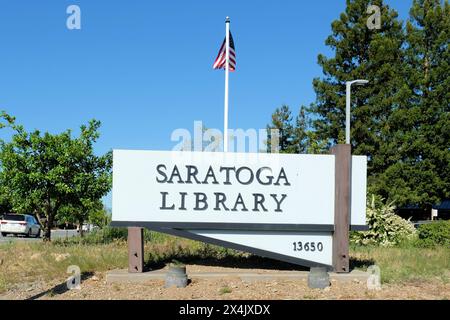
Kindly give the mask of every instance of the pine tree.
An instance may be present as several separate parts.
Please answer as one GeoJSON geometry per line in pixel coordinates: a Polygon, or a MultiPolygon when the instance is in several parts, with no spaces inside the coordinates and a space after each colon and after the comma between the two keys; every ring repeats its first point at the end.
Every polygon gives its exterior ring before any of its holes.
{"type": "Polygon", "coordinates": [[[388,120],[407,90],[404,86],[402,74],[402,47],[404,40],[401,21],[397,18],[398,14],[381,1],[357,0],[348,0],[345,12],[341,14],[339,19],[332,23],[332,34],[326,40],[326,44],[334,50],[336,56],[328,58],[323,55],[318,55],[318,63],[322,67],[324,75],[322,79],[317,78],[312,82],[317,95],[316,103],[312,104],[309,110],[314,118],[313,126],[318,138],[327,143],[326,147],[345,141],[345,112],[346,82],[358,79],[369,79],[369,84],[363,87],[352,87],[351,130],[351,143],[354,154],[368,155],[369,159],[369,171],[373,173],[385,170],[389,165],[389,156],[395,152],[386,145],[390,131],[388,120]],[[381,29],[368,29],[367,22],[369,16],[366,9],[372,4],[379,6],[381,10],[381,29]]]}
{"type": "Polygon", "coordinates": [[[293,153],[297,154],[308,153],[309,149],[309,135],[308,128],[310,120],[307,117],[306,109],[303,105],[299,111],[298,115],[294,118],[288,105],[284,105],[280,108],[277,108],[272,115],[272,122],[267,127],[269,137],[268,142],[268,152],[271,152],[271,143],[270,139],[271,135],[271,129],[275,129],[278,130],[278,151],[281,153],[293,153]]]}
{"type": "Polygon", "coordinates": [[[406,25],[405,81],[410,89],[410,94],[396,114],[391,120],[390,125],[395,134],[392,138],[393,144],[397,146],[398,153],[395,157],[395,162],[374,180],[373,190],[385,197],[396,199],[399,204],[419,204],[423,206],[433,205],[450,196],[450,53],[449,49],[450,35],[450,10],[448,0],[441,4],[440,0],[415,0],[410,11],[410,18],[406,25]]]}
{"type": "MultiPolygon", "coordinates": [[[[333,57],[318,56],[318,62],[323,70],[323,77],[314,79],[313,85],[317,95],[316,101],[308,109],[308,115],[300,113],[294,126],[286,126],[291,137],[285,137],[281,145],[283,151],[299,153],[305,150],[309,153],[327,152],[331,144],[344,143],[345,129],[345,110],[346,82],[357,79],[367,79],[370,83],[363,87],[352,87],[351,140],[353,154],[368,155],[368,177],[369,191],[377,194],[390,201],[394,200],[397,205],[416,204],[428,206],[450,197],[450,55],[448,46],[450,41],[450,14],[448,0],[414,0],[405,30],[396,12],[379,0],[347,0],[346,9],[332,25],[332,33],[325,42],[335,52],[333,57]],[[381,10],[381,29],[370,29],[367,24],[369,17],[367,10],[370,5],[377,5],[381,10]]],[[[292,123],[290,110],[287,117],[277,111],[272,117],[292,123]]],[[[279,124],[283,121],[274,121],[279,124]]]]}
{"type": "Polygon", "coordinates": [[[277,130],[278,142],[278,152],[283,153],[295,153],[294,131],[292,115],[291,111],[287,105],[283,105],[282,107],[276,109],[272,115],[272,119],[271,124],[267,126],[268,136],[269,136],[268,143],[268,152],[270,152],[272,147],[271,145],[271,141],[273,130],[277,130]]]}

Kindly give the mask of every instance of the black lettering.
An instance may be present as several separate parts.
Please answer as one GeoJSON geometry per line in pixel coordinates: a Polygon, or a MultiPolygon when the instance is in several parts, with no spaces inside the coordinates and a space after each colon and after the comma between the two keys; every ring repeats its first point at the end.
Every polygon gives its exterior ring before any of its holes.
{"type": "Polygon", "coordinates": [[[258,205],[261,206],[262,210],[266,212],[268,211],[264,206],[265,198],[263,194],[256,193],[252,195],[254,196],[254,209],[251,211],[259,212],[258,205]]]}
{"type": "Polygon", "coordinates": [[[167,207],[166,202],[166,198],[168,194],[168,192],[160,192],[162,196],[162,206],[159,208],[162,210],[174,210],[175,206],[174,203],[171,207],[167,207]]]}
{"type": "Polygon", "coordinates": [[[281,208],[281,204],[285,199],[288,196],[285,194],[280,195],[282,196],[282,197],[280,201],[278,201],[277,196],[276,194],[271,194],[271,196],[275,201],[277,204],[277,210],[276,208],[275,212],[282,212],[281,208]]]}
{"type": "Polygon", "coordinates": [[[219,184],[215,176],[212,166],[210,166],[207,173],[205,178],[203,182],[203,184],[208,184],[208,178],[212,178],[214,181],[211,183],[215,184],[219,184]]]}
{"type": "Polygon", "coordinates": [[[256,173],[256,178],[258,182],[262,185],[271,185],[274,178],[272,174],[272,172],[271,168],[267,167],[263,167],[259,169],[258,169],[256,173]],[[269,180],[266,182],[261,181],[261,172],[265,170],[271,171],[270,172],[271,175],[266,176],[266,178],[269,180]]]}
{"type": "Polygon", "coordinates": [[[206,194],[202,193],[196,193],[198,192],[194,193],[195,197],[195,202],[196,204],[194,210],[197,211],[203,211],[207,209],[208,207],[206,194]],[[203,206],[201,208],[200,205],[202,202],[203,206]]]}
{"type": "Polygon", "coordinates": [[[181,204],[179,208],[179,210],[186,210],[185,203],[185,198],[188,193],[184,192],[181,192],[179,193],[181,197],[181,204]]]}
{"type": "Polygon", "coordinates": [[[250,168],[246,167],[240,167],[236,172],[236,177],[239,182],[240,183],[244,185],[248,185],[252,183],[254,179],[254,175],[252,170],[250,168]],[[246,182],[241,181],[240,176],[240,172],[241,174],[242,170],[247,170],[250,174],[249,180],[246,182]]]}
{"type": "Polygon", "coordinates": [[[183,184],[184,182],[181,177],[180,173],[176,165],[175,165],[173,169],[172,173],[169,180],[168,179],[168,183],[173,183],[173,179],[176,177],[178,177],[178,183],[183,184]]]}
{"type": "Polygon", "coordinates": [[[187,171],[187,178],[186,183],[188,184],[192,184],[191,178],[193,178],[197,184],[198,184],[202,183],[197,179],[198,170],[197,167],[191,165],[187,165],[186,167],[187,171]]]}
{"type": "Polygon", "coordinates": [[[226,185],[231,185],[229,173],[231,170],[234,171],[236,170],[235,167],[220,167],[220,172],[225,171],[226,171],[226,181],[223,183],[226,185]]]}
{"type": "Polygon", "coordinates": [[[276,185],[280,185],[279,181],[282,179],[286,180],[285,181],[284,185],[286,186],[290,186],[290,182],[289,184],[286,174],[283,167],[282,169],[281,167],[281,171],[280,171],[277,181],[273,184],[276,185]]]}
{"type": "Polygon", "coordinates": [[[226,199],[226,195],[223,193],[214,193],[216,197],[216,204],[214,210],[219,211],[221,210],[219,205],[222,204],[223,207],[225,211],[229,211],[225,204],[226,199]]]}
{"type": "Polygon", "coordinates": [[[246,207],[241,194],[239,193],[234,206],[232,210],[233,211],[238,211],[237,208],[238,205],[241,205],[242,207],[241,211],[248,211],[248,209],[246,207]]]}
{"type": "Polygon", "coordinates": [[[164,179],[160,180],[159,178],[158,180],[158,176],[156,179],[158,183],[166,183],[167,181],[167,176],[165,172],[161,170],[163,168],[165,171],[166,167],[164,164],[161,164],[157,166],[157,170],[160,175],[164,177],[164,179]]]}

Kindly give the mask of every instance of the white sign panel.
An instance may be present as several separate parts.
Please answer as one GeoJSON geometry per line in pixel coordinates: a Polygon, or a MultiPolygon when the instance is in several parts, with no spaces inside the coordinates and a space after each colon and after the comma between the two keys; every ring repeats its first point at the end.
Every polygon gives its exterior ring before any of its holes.
{"type": "MultiPolygon", "coordinates": [[[[316,155],[186,152],[138,151],[115,150],[113,154],[113,224],[120,226],[146,226],[155,230],[250,252],[304,265],[332,265],[335,195],[335,155],[316,155]]],[[[366,222],[366,182],[367,158],[363,156],[352,156],[352,170],[351,217],[350,222],[352,226],[364,226],[366,222]]]]}
{"type": "MultiPolygon", "coordinates": [[[[138,151],[114,150],[113,186],[113,221],[162,222],[243,223],[334,225],[334,155],[249,154],[229,153],[138,151]]],[[[351,225],[366,225],[366,180],[367,160],[366,156],[352,156],[352,167],[351,225]]]]}
{"type": "Polygon", "coordinates": [[[232,230],[226,231],[202,230],[188,230],[198,235],[244,246],[246,246],[270,252],[275,252],[292,258],[305,260],[319,264],[328,265],[332,265],[332,234],[325,234],[285,232],[249,231],[236,231],[232,230]]]}
{"type": "Polygon", "coordinates": [[[230,153],[135,151],[114,150],[113,167],[113,221],[154,222],[176,222],[278,224],[334,225],[334,188],[335,166],[334,155],[307,155],[230,153]]]}
{"type": "Polygon", "coordinates": [[[352,161],[351,168],[352,166],[351,183],[351,215],[350,224],[353,226],[366,226],[366,199],[367,181],[366,177],[367,169],[367,156],[352,156],[352,161]]]}

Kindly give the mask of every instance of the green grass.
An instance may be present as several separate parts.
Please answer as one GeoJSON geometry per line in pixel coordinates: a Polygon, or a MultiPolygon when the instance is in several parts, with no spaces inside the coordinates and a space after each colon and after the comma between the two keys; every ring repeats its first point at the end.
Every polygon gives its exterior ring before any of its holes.
{"type": "MultiPolygon", "coordinates": [[[[93,234],[83,239],[58,240],[51,243],[35,242],[15,242],[0,244],[0,293],[6,290],[15,284],[39,281],[58,280],[64,283],[68,276],[66,272],[69,265],[78,265],[83,273],[101,272],[118,268],[126,268],[128,264],[127,242],[122,239],[110,239],[103,234],[93,234]]],[[[354,267],[365,271],[370,265],[378,265],[381,270],[381,275],[383,283],[425,280],[450,281],[450,248],[442,246],[437,246],[433,248],[421,248],[406,245],[392,248],[369,246],[351,246],[351,263],[354,267]]],[[[151,232],[145,244],[145,259],[147,267],[162,266],[175,260],[184,263],[209,260],[221,265],[228,263],[228,266],[239,267],[246,263],[256,268],[262,268],[275,263],[269,260],[253,259],[252,255],[194,241],[151,232]]]]}
{"type": "Polygon", "coordinates": [[[220,287],[219,294],[221,295],[228,294],[232,293],[232,289],[226,286],[221,288],[220,287]]]}
{"type": "Polygon", "coordinates": [[[379,265],[381,272],[381,279],[384,283],[434,279],[445,282],[450,281],[450,248],[442,246],[437,246],[434,248],[421,248],[406,245],[398,247],[354,246],[351,249],[351,257],[356,269],[366,270],[369,265],[379,265]]]}

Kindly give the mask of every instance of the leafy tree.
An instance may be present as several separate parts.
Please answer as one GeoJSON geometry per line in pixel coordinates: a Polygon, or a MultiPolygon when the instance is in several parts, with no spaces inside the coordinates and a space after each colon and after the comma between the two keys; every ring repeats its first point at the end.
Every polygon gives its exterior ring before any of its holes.
{"type": "MultiPolygon", "coordinates": [[[[449,62],[450,16],[448,0],[441,4],[439,0],[414,0],[410,20],[407,24],[406,31],[396,12],[380,0],[347,0],[346,9],[332,25],[332,33],[326,40],[326,44],[335,52],[333,57],[318,56],[318,62],[323,71],[323,77],[314,79],[313,84],[317,96],[316,101],[308,109],[305,123],[312,122],[312,126],[302,126],[306,130],[299,137],[306,136],[307,151],[326,152],[333,144],[344,143],[346,82],[357,79],[369,79],[369,85],[352,88],[351,141],[353,154],[368,155],[368,182],[370,192],[378,194],[399,206],[412,203],[428,206],[450,196],[450,97],[449,62]],[[373,4],[381,8],[381,26],[380,30],[367,28],[368,15],[366,9],[373,4]]],[[[272,118],[272,127],[281,128],[287,135],[280,141],[281,151],[298,153],[305,149],[298,148],[298,134],[291,124],[290,111],[277,109],[272,118]]]]}
{"type": "Polygon", "coordinates": [[[312,113],[313,127],[319,139],[327,142],[326,149],[337,143],[345,143],[345,126],[346,82],[358,79],[366,79],[370,81],[369,85],[361,87],[352,87],[351,134],[351,143],[354,154],[368,155],[370,172],[380,172],[390,165],[389,156],[395,152],[388,143],[390,133],[389,118],[408,92],[408,88],[404,86],[403,76],[402,49],[404,42],[404,36],[401,22],[397,18],[398,14],[381,1],[357,0],[347,0],[346,10],[341,14],[339,19],[332,23],[332,34],[326,39],[326,43],[335,53],[334,57],[328,58],[321,54],[317,58],[325,77],[314,79],[313,85],[317,95],[317,101],[308,109],[312,113]],[[378,5],[381,10],[381,29],[368,29],[367,24],[368,15],[366,11],[370,4],[378,5]]]}
{"type": "Polygon", "coordinates": [[[6,189],[2,184],[1,186],[1,180],[0,182],[0,218],[4,213],[8,213],[11,212],[12,208],[12,207],[9,196],[6,189]]]}
{"type": "Polygon", "coordinates": [[[106,212],[100,199],[93,200],[87,199],[82,200],[84,201],[78,201],[74,204],[69,204],[64,206],[59,210],[57,215],[57,219],[62,222],[76,224],[79,226],[80,237],[84,236],[83,228],[82,227],[84,223],[88,222],[98,226],[102,227],[106,225],[105,221],[108,221],[108,217],[106,212]]]}
{"type": "Polygon", "coordinates": [[[111,152],[101,156],[96,156],[93,151],[93,145],[99,137],[98,129],[100,125],[99,121],[92,120],[88,126],[81,126],[81,132],[79,137],[73,138],[70,130],[58,134],[42,133],[37,130],[28,133],[22,126],[15,124],[15,119],[3,112],[2,117],[5,123],[3,127],[8,126],[14,130],[11,142],[0,141],[0,163],[1,167],[0,178],[3,186],[8,191],[13,208],[18,212],[33,212],[44,227],[44,240],[50,240],[52,228],[58,213],[65,208],[70,207],[84,209],[97,201],[111,189],[111,175],[112,159],[111,152]]]}
{"type": "Polygon", "coordinates": [[[91,211],[89,215],[89,222],[101,228],[104,228],[108,226],[111,221],[111,212],[110,212],[102,205],[100,209],[91,211]]]}
{"type": "Polygon", "coordinates": [[[271,130],[273,129],[277,130],[278,140],[278,148],[280,153],[295,153],[297,146],[295,145],[294,128],[292,115],[291,111],[287,105],[283,105],[281,108],[277,108],[272,115],[272,123],[267,128],[269,135],[269,151],[271,147],[270,142],[271,134],[271,130]]]}
{"type": "Polygon", "coordinates": [[[397,146],[397,154],[392,159],[396,161],[379,175],[372,185],[374,191],[384,196],[396,200],[400,203],[420,204],[425,207],[438,203],[443,199],[450,197],[450,69],[450,53],[449,49],[450,35],[450,7],[448,1],[442,3],[438,0],[415,0],[410,11],[410,18],[406,26],[406,48],[405,52],[406,70],[406,76],[404,80],[410,89],[410,95],[392,119],[390,125],[395,133],[392,137],[393,144],[397,146]]]}
{"type": "Polygon", "coordinates": [[[272,122],[267,127],[268,136],[267,147],[268,152],[272,151],[271,141],[272,129],[277,130],[278,140],[278,151],[281,153],[296,153],[300,154],[309,153],[322,153],[325,147],[325,144],[317,138],[317,133],[311,130],[311,121],[308,116],[307,108],[305,106],[301,106],[297,116],[293,116],[289,106],[284,105],[280,108],[277,108],[272,115],[272,122]]]}

